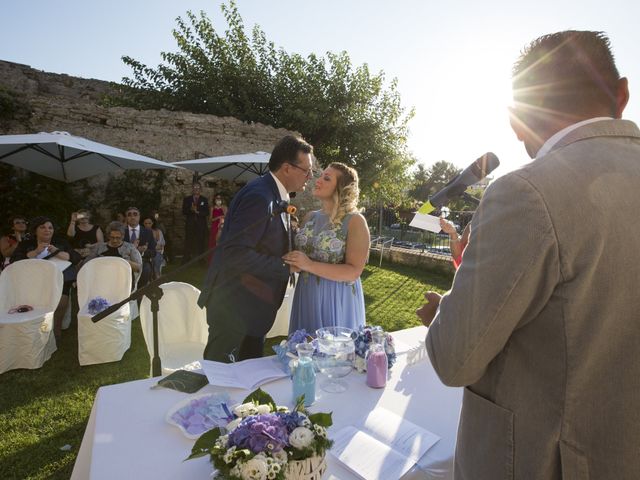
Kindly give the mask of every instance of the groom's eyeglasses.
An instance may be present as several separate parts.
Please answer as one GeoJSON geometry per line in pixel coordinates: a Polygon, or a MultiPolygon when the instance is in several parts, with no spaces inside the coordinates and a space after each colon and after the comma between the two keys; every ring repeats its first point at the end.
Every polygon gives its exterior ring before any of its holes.
{"type": "Polygon", "coordinates": [[[312,178],[317,176],[315,171],[314,171],[312,167],[307,170],[299,166],[289,162],[287,162],[287,163],[295,168],[300,170],[304,172],[307,178],[312,178]]]}

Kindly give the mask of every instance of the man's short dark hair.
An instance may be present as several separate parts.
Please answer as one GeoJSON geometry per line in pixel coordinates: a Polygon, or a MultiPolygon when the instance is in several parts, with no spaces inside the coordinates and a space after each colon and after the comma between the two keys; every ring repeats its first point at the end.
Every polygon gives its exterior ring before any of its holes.
{"type": "Polygon", "coordinates": [[[523,107],[530,106],[534,109],[552,110],[561,114],[590,114],[594,107],[605,107],[612,110],[613,117],[616,107],[616,96],[617,86],[620,76],[611,51],[609,39],[603,32],[571,30],[545,35],[533,41],[521,54],[513,69],[514,100],[523,107]]]}
{"type": "Polygon", "coordinates": [[[294,135],[287,135],[280,140],[275,146],[272,152],[269,162],[269,170],[273,172],[277,171],[284,163],[298,164],[298,159],[297,159],[299,152],[306,154],[313,154],[313,147],[303,139],[294,135]]]}

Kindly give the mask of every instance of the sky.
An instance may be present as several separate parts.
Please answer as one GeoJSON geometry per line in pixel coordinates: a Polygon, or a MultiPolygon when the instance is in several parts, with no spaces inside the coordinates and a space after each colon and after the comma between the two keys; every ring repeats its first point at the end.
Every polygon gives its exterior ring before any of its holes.
{"type": "MultiPolygon", "coordinates": [[[[427,166],[444,159],[462,168],[487,151],[494,151],[502,162],[494,174],[499,176],[528,162],[529,158],[509,127],[507,108],[511,99],[511,68],[523,47],[539,35],[567,29],[598,30],[609,34],[620,73],[629,78],[631,97],[623,118],[640,121],[640,64],[638,60],[640,2],[628,0],[552,0],[521,2],[510,0],[451,0],[444,2],[421,0],[237,0],[238,8],[248,30],[259,24],[270,40],[287,51],[303,54],[348,51],[353,65],[367,63],[372,72],[384,71],[386,79],[397,78],[403,106],[416,109],[410,124],[409,148],[418,161],[427,166]]],[[[40,70],[102,80],[119,81],[132,72],[120,59],[125,54],[155,68],[161,61],[160,52],[177,50],[171,33],[176,19],[187,11],[205,11],[220,32],[225,28],[218,0],[111,0],[107,2],[93,2],[85,0],[3,0],[0,4],[0,17],[4,20],[0,35],[0,59],[25,64],[40,70]]]]}

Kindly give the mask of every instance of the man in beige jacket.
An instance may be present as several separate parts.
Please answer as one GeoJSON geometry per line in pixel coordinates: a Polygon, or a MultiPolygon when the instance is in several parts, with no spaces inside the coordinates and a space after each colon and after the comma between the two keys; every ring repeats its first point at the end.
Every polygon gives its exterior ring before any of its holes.
{"type": "Polygon", "coordinates": [[[640,131],[634,123],[620,119],[629,97],[627,80],[619,76],[607,39],[602,33],[568,31],[540,37],[528,47],[514,67],[514,101],[511,124],[533,162],[498,179],[488,188],[471,224],[471,237],[450,292],[442,297],[436,314],[439,295],[428,293],[429,304],[418,312],[427,325],[435,314],[426,339],[429,358],[441,379],[446,385],[465,386],[455,457],[454,478],[481,480],[522,479],[640,479],[640,293],[640,222],[635,221],[640,211],[640,131]]]}

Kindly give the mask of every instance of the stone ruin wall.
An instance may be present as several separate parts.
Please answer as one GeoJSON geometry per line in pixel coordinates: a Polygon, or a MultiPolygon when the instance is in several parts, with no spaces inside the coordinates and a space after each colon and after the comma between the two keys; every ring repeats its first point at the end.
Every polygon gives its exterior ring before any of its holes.
{"type": "MultiPolygon", "coordinates": [[[[114,84],[107,82],[39,71],[25,65],[0,61],[0,85],[24,96],[31,109],[30,115],[0,125],[0,134],[17,134],[62,131],[165,161],[174,161],[259,151],[270,152],[277,141],[290,131],[256,123],[246,123],[234,118],[163,110],[140,110],[122,107],[102,107],[97,104],[104,95],[113,92],[114,84]]],[[[159,210],[162,220],[170,233],[175,253],[181,254],[184,235],[184,219],[181,212],[182,198],[191,193],[192,172],[186,170],[167,173],[159,210]]],[[[104,176],[88,178],[92,203],[100,205],[107,181],[104,176]]],[[[225,185],[215,177],[207,176],[202,179],[204,195],[211,199],[215,191],[223,187],[225,191],[236,190],[235,185],[225,185]]],[[[113,212],[97,211],[98,217],[106,222],[111,218],[113,212]]],[[[310,206],[314,203],[308,193],[296,201],[310,206]]]]}

